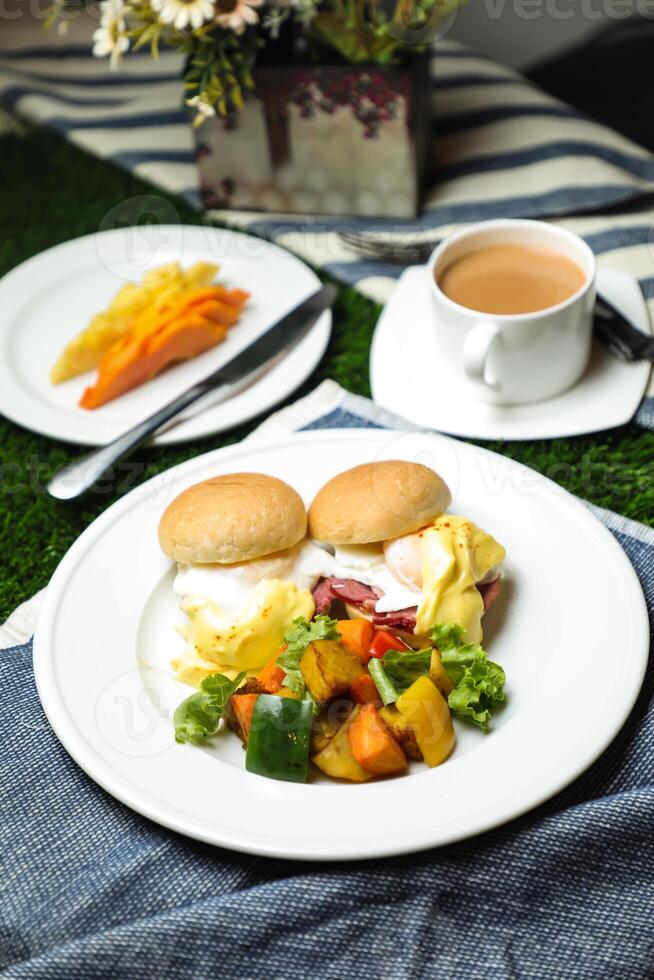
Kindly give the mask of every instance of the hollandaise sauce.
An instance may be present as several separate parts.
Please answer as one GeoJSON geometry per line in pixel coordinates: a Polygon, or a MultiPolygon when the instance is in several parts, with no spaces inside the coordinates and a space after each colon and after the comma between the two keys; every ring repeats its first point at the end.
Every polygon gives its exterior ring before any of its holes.
{"type": "Polygon", "coordinates": [[[172,665],[180,681],[197,687],[205,677],[218,671],[230,675],[239,671],[259,669],[272,658],[279,648],[290,623],[297,617],[312,618],[315,606],[311,592],[288,581],[277,579],[264,579],[251,589],[238,612],[224,609],[217,602],[202,595],[186,595],[180,605],[189,620],[180,630],[187,641],[187,649],[172,665]]]}
{"type": "Polygon", "coordinates": [[[422,543],[422,599],[417,611],[416,634],[427,634],[431,628],[439,622],[459,624],[464,627],[466,642],[482,642],[481,620],[484,609],[482,596],[476,586],[490,571],[503,562],[506,550],[488,534],[464,517],[443,514],[429,527],[418,532],[422,543]]]}

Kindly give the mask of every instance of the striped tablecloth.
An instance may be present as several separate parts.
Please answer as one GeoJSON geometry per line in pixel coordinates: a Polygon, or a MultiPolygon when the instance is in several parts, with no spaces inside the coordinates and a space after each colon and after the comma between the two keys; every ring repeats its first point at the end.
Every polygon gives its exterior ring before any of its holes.
{"type": "MultiPolygon", "coordinates": [[[[648,151],[536,89],[518,74],[445,38],[434,47],[432,89],[434,124],[432,152],[432,185],[423,214],[415,221],[304,217],[244,212],[211,212],[212,217],[268,237],[372,298],[384,302],[402,268],[361,259],[345,248],[338,235],[339,228],[366,228],[390,236],[434,237],[476,220],[501,216],[547,217],[585,237],[603,266],[626,269],[637,277],[650,307],[654,311],[654,250],[653,213],[645,195],[654,192],[654,159],[648,151]],[[622,213],[596,214],[607,207],[630,208],[622,213]]],[[[55,128],[80,147],[125,168],[200,207],[191,131],[181,104],[181,59],[176,53],[165,53],[155,62],[145,53],[127,56],[119,73],[91,56],[90,38],[95,23],[88,14],[73,21],[64,39],[25,17],[4,23],[0,39],[0,107],[55,128]]],[[[654,425],[654,401],[639,414],[639,421],[654,425]]]]}

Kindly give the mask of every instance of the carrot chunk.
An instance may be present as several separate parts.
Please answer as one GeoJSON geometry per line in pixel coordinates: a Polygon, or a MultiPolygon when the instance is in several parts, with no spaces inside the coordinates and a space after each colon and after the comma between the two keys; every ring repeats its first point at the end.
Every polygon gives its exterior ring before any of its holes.
{"type": "Polygon", "coordinates": [[[248,740],[254,710],[257,699],[259,695],[255,693],[249,694],[234,694],[230,699],[230,706],[238,726],[239,732],[244,743],[248,740]]]}
{"type": "Polygon", "coordinates": [[[351,653],[357,657],[364,665],[370,658],[369,649],[375,630],[371,622],[363,618],[341,620],[337,621],[337,629],[340,635],[342,644],[351,653]]]}
{"type": "Polygon", "coordinates": [[[364,769],[372,774],[381,776],[404,772],[407,768],[407,760],[400,746],[383,721],[376,707],[371,704],[367,704],[362,707],[360,712],[350,727],[348,733],[351,750],[356,760],[364,769]]]}
{"type": "Polygon", "coordinates": [[[277,664],[278,652],[261,670],[257,676],[258,681],[265,692],[271,694],[277,694],[283,686],[286,674],[283,668],[277,664]]]}
{"type": "Polygon", "coordinates": [[[372,677],[368,674],[364,674],[353,681],[350,687],[350,696],[353,702],[364,705],[369,704],[381,707],[382,703],[376,686],[372,677]]]}

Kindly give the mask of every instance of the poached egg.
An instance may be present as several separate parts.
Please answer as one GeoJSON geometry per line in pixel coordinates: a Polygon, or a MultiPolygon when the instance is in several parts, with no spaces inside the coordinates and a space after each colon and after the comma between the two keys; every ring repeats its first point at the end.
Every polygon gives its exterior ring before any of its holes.
{"type": "Polygon", "coordinates": [[[207,675],[220,671],[229,674],[260,669],[276,654],[293,618],[314,616],[315,606],[312,591],[321,578],[352,579],[383,592],[374,607],[379,614],[417,607],[415,635],[425,637],[437,622],[460,623],[469,642],[482,641],[483,599],[476,585],[496,578],[505,556],[504,548],[488,534],[464,517],[443,514],[428,526],[416,532],[378,544],[321,547],[307,538],[294,547],[257,560],[231,564],[179,564],[174,588],[188,621],[179,629],[187,642],[186,650],[172,663],[180,681],[197,687],[207,675]]]}
{"type": "Polygon", "coordinates": [[[415,635],[424,637],[439,621],[463,626],[468,642],[478,642],[482,639],[481,620],[484,609],[483,599],[476,585],[493,580],[498,575],[505,556],[505,549],[483,530],[464,517],[444,513],[432,523],[416,532],[381,543],[356,546],[332,546],[333,562],[330,574],[340,578],[349,578],[380,590],[384,594],[375,602],[375,613],[393,612],[417,607],[415,635]]]}
{"type": "Polygon", "coordinates": [[[188,618],[180,630],[187,642],[186,650],[172,664],[179,680],[197,687],[205,677],[218,671],[233,675],[242,670],[256,670],[262,667],[276,654],[293,619],[301,616],[311,619],[316,608],[311,591],[320,578],[331,575],[331,556],[306,538],[293,548],[256,560],[230,564],[179,564],[173,588],[181,600],[181,608],[188,618]]]}
{"type": "Polygon", "coordinates": [[[484,610],[483,598],[476,585],[491,581],[498,576],[505,557],[505,549],[486,532],[465,517],[443,514],[430,525],[412,534],[386,542],[384,548],[386,564],[395,576],[418,594],[415,635],[425,635],[439,622],[462,625],[467,642],[480,642],[482,638],[481,620],[484,610]]]}

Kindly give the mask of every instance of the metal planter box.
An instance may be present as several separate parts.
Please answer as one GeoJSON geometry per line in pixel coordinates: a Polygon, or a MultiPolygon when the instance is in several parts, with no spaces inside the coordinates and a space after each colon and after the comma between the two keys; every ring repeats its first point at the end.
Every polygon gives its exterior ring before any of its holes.
{"type": "Polygon", "coordinates": [[[415,217],[419,211],[431,125],[428,57],[418,54],[404,67],[336,65],[261,65],[255,73],[256,93],[239,113],[227,118],[211,117],[196,130],[196,153],[204,207],[291,213],[406,218],[415,217]]]}

